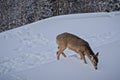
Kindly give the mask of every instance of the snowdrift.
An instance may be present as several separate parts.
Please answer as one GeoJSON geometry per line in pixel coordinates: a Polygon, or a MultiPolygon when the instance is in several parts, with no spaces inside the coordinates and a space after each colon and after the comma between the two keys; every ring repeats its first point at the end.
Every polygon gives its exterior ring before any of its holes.
{"type": "Polygon", "coordinates": [[[30,24],[24,26],[19,28],[0,33],[0,80],[62,80],[60,79],[67,80],[91,80],[89,79],[96,80],[102,80],[100,79],[107,80],[119,80],[120,78],[119,76],[120,72],[119,68],[120,66],[119,60],[120,54],[119,47],[120,49],[120,12],[113,12],[109,13],[96,13],[76,14],[59,16],[46,19],[30,24]],[[98,52],[100,53],[99,58],[98,70],[94,70],[94,69],[89,60],[86,57],[88,64],[84,64],[79,58],[79,56],[72,51],[66,50],[65,53],[67,54],[67,58],[65,58],[61,56],[59,61],[56,60],[56,50],[57,52],[56,37],[57,35],[64,32],[67,32],[75,34],[89,42],[92,48],[95,53],[98,52]]]}

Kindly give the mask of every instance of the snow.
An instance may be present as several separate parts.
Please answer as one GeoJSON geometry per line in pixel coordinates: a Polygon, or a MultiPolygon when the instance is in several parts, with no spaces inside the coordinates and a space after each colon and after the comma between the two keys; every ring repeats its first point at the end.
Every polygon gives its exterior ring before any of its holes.
{"type": "Polygon", "coordinates": [[[95,80],[118,80],[120,79],[119,75],[120,73],[119,69],[120,65],[119,60],[118,60],[120,56],[119,52],[120,44],[120,12],[112,12],[108,13],[102,12],[100,13],[95,13],[77,14],[65,15],[53,17],[46,19],[30,24],[24,26],[19,28],[14,29],[4,32],[0,33],[0,80],[63,80],[90,80],[88,79],[95,80]],[[56,36],[61,33],[64,33],[62,32],[67,32],[75,34],[80,37],[88,41],[94,52],[99,52],[99,59],[98,70],[94,70],[94,69],[88,58],[86,57],[88,64],[84,64],[79,58],[79,56],[72,51],[68,50],[64,50],[67,55],[67,59],[61,56],[59,62],[56,58],[57,45],[56,44],[56,36]]]}

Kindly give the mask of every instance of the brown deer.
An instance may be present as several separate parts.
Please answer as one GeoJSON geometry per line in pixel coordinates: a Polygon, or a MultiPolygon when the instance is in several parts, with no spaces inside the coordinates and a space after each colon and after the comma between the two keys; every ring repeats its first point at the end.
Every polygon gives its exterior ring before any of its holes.
{"type": "Polygon", "coordinates": [[[88,42],[78,37],[77,36],[70,33],[65,32],[65,33],[60,34],[56,37],[56,41],[58,45],[57,57],[58,61],[61,53],[64,57],[66,57],[65,53],[63,51],[67,48],[79,54],[81,59],[82,60],[83,60],[86,65],[87,63],[85,57],[85,55],[89,58],[95,69],[97,70],[98,58],[98,53],[99,55],[98,51],[97,54],[94,54],[94,53],[88,43],[88,42]]]}

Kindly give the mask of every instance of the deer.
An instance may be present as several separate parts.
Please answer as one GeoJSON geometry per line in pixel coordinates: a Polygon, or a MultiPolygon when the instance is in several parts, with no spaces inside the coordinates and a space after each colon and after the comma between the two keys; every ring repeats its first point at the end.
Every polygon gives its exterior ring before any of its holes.
{"type": "Polygon", "coordinates": [[[98,51],[95,55],[91,48],[88,42],[81,38],[73,34],[67,32],[63,32],[65,33],[62,33],[58,35],[57,34],[56,41],[56,42],[58,46],[58,50],[56,54],[57,56],[57,60],[61,59],[60,58],[61,53],[64,57],[67,57],[65,53],[64,52],[65,49],[69,49],[75,52],[76,54],[77,52],[80,56],[80,59],[83,60],[84,63],[87,64],[85,57],[86,55],[94,67],[95,70],[97,70],[98,59],[98,55],[99,53],[98,51]]]}

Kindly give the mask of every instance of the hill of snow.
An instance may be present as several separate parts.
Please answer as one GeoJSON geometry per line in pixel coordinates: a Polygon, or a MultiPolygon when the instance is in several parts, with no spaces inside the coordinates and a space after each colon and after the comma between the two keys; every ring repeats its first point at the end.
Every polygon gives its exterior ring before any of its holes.
{"type": "Polygon", "coordinates": [[[119,69],[120,65],[119,61],[120,53],[119,49],[120,47],[120,12],[113,12],[109,13],[96,13],[76,14],[59,16],[46,19],[18,28],[4,32],[0,33],[0,80],[62,80],[60,79],[69,80],[87,80],[91,79],[98,80],[104,79],[102,80],[118,80],[120,79],[119,75],[120,73],[119,69]],[[59,62],[56,58],[57,45],[56,44],[56,36],[61,33],[64,33],[62,32],[67,32],[75,34],[80,37],[88,41],[92,48],[95,53],[98,52],[100,53],[99,58],[98,70],[94,70],[94,69],[89,60],[86,57],[88,64],[84,64],[79,58],[77,54],[76,54],[72,51],[66,50],[65,53],[67,54],[67,58],[65,58],[61,56],[59,62]]]}

